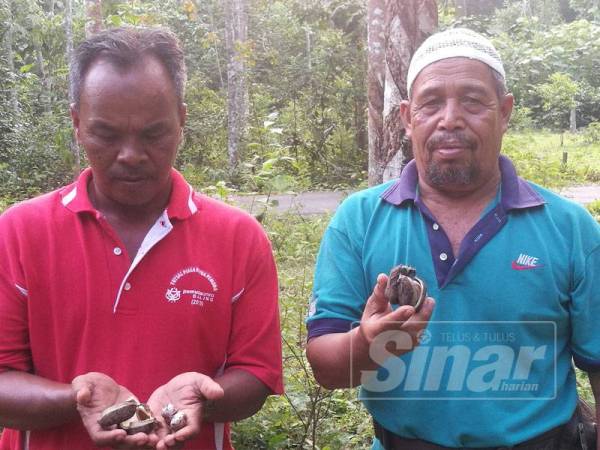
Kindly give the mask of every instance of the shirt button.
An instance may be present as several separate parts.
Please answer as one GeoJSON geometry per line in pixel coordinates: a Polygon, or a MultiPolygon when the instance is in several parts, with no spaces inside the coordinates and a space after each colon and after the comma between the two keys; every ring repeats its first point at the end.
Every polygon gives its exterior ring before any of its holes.
{"type": "Polygon", "coordinates": [[[131,285],[128,281],[124,286],[124,290],[127,291],[129,291],[131,289],[131,285]]]}
{"type": "Polygon", "coordinates": [[[439,226],[437,223],[434,223],[432,227],[434,229],[432,230],[438,231],[440,227],[439,226]]]}
{"type": "Polygon", "coordinates": [[[439,257],[441,261],[446,261],[448,259],[448,255],[445,253],[441,253],[439,257]]]}
{"type": "Polygon", "coordinates": [[[113,253],[118,256],[122,254],[122,249],[118,247],[116,247],[113,249],[113,253]]]}

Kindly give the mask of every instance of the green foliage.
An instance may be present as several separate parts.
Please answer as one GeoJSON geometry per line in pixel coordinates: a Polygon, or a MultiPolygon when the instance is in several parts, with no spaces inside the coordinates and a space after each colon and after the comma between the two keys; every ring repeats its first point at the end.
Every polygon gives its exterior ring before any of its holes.
{"type": "Polygon", "coordinates": [[[587,205],[587,208],[596,220],[600,223],[600,200],[597,200],[587,205]]]}
{"type": "Polygon", "coordinates": [[[272,397],[258,414],[235,425],[233,431],[235,448],[254,449],[363,449],[370,445],[372,431],[369,417],[358,401],[355,390],[327,391],[316,384],[304,352],[306,337],[305,319],[312,287],[313,269],[316,254],[321,237],[329,217],[321,216],[308,219],[296,214],[291,213],[283,216],[268,215],[263,222],[271,239],[279,270],[281,323],[283,338],[284,367],[286,394],[282,397],[272,397]]]}
{"type": "Polygon", "coordinates": [[[533,123],[532,112],[530,108],[526,107],[521,107],[515,104],[510,120],[509,124],[511,130],[519,131],[523,131],[532,129],[533,123]]]}
{"type": "Polygon", "coordinates": [[[577,106],[576,97],[579,90],[579,86],[568,74],[558,73],[554,73],[549,77],[549,81],[537,86],[535,90],[542,100],[542,107],[554,124],[556,124],[558,129],[562,129],[567,128],[569,111],[577,106]]]}
{"type": "Polygon", "coordinates": [[[584,138],[587,143],[592,144],[600,144],[600,122],[593,122],[588,125],[583,133],[584,138]]]}

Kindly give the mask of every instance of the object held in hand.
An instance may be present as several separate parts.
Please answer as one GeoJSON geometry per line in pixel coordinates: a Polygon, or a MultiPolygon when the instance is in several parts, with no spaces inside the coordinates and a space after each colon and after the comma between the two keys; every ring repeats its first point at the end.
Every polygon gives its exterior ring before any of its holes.
{"type": "Polygon", "coordinates": [[[414,307],[416,311],[419,311],[427,295],[427,290],[425,282],[416,276],[416,270],[412,267],[404,265],[398,265],[391,270],[385,292],[385,294],[391,304],[405,305],[409,305],[414,307]]]}
{"type": "Polygon", "coordinates": [[[162,409],[161,414],[163,418],[168,425],[172,432],[176,432],[187,425],[187,417],[183,411],[178,411],[173,405],[169,403],[162,409]]]}
{"type": "Polygon", "coordinates": [[[115,425],[124,430],[130,435],[132,435],[140,432],[148,434],[155,429],[157,422],[147,405],[140,403],[136,398],[130,398],[124,402],[105,409],[99,421],[98,421],[102,428],[107,429],[115,425]]]}

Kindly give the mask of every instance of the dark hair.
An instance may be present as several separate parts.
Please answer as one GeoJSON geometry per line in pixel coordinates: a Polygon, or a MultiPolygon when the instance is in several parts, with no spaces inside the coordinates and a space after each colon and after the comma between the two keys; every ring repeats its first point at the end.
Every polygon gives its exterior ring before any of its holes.
{"type": "Polygon", "coordinates": [[[183,51],[175,34],[167,29],[158,28],[121,27],[107,30],[98,33],[81,43],[74,51],[70,66],[70,97],[76,108],[79,106],[81,91],[86,75],[91,65],[99,59],[105,59],[120,67],[128,68],[139,64],[144,56],[153,56],[164,65],[172,81],[179,101],[183,103],[186,79],[186,68],[183,51]]]}

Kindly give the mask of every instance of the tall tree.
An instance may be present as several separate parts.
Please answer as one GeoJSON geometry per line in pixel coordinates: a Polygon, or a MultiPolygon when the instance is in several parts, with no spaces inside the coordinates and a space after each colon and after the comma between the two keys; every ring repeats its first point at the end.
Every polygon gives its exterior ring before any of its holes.
{"type": "Polygon", "coordinates": [[[239,162],[241,147],[244,138],[248,116],[248,89],[245,75],[246,57],[245,53],[248,49],[247,41],[248,37],[248,21],[246,0],[228,0],[224,1],[226,21],[226,45],[228,58],[227,69],[228,109],[228,152],[230,173],[234,172],[239,162]]]}
{"type": "MultiPolygon", "coordinates": [[[[73,50],[73,21],[72,0],[66,0],[65,5],[64,22],[66,41],[66,53],[68,66],[70,66],[73,50]]],[[[73,134],[70,141],[70,149],[73,156],[73,176],[75,180],[78,176],[81,169],[81,161],[80,150],[73,134]]],[[[73,94],[69,88],[69,104],[73,103],[73,94]]]]}
{"type": "Polygon", "coordinates": [[[89,37],[97,33],[103,29],[102,10],[102,0],[86,0],[86,22],[85,29],[86,37],[89,37]]]}
{"type": "MultiPolygon", "coordinates": [[[[401,101],[407,98],[406,85],[406,77],[410,60],[416,49],[437,27],[438,14],[435,0],[385,0],[384,27],[385,57],[385,71],[383,77],[383,97],[380,91],[369,88],[369,103],[379,108],[383,104],[382,115],[383,124],[382,133],[382,141],[369,142],[370,157],[369,162],[369,184],[374,185],[398,176],[405,162],[413,157],[410,146],[405,137],[405,132],[399,116],[399,106],[401,101]],[[371,97],[378,94],[379,98],[371,97]]],[[[381,7],[381,0],[369,0],[378,2],[377,9],[381,7]]],[[[377,132],[369,130],[369,138],[377,132]]],[[[376,125],[373,120],[369,125],[376,125]]],[[[368,26],[372,26],[371,19],[368,26]]]]}
{"type": "Polygon", "coordinates": [[[17,87],[14,61],[13,41],[14,39],[13,23],[12,2],[4,4],[6,19],[6,29],[3,38],[3,44],[8,73],[11,78],[9,99],[10,97],[10,104],[15,117],[19,112],[19,107],[17,87]]]}
{"type": "Polygon", "coordinates": [[[383,117],[385,74],[385,20],[386,0],[369,0],[368,5],[368,71],[367,80],[368,102],[368,131],[369,155],[368,176],[370,185],[381,183],[385,166],[385,159],[383,141],[383,117]]]}

